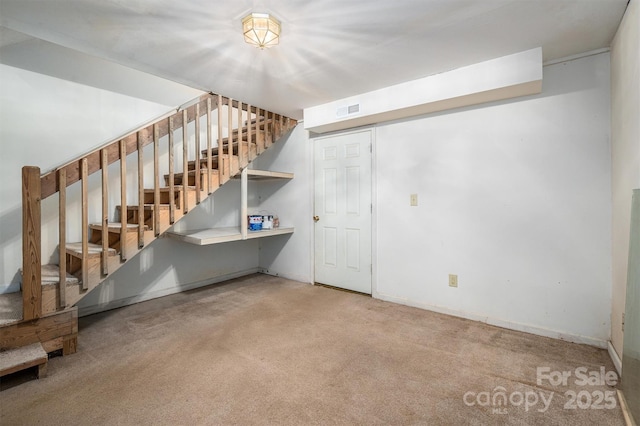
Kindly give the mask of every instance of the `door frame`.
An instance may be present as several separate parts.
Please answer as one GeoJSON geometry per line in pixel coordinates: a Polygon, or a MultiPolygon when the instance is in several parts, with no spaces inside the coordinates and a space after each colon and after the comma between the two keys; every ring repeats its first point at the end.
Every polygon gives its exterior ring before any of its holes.
{"type": "MultiPolygon", "coordinates": [[[[376,129],[376,125],[367,125],[367,126],[319,134],[309,137],[310,145],[310,154],[312,159],[310,166],[310,173],[311,179],[309,179],[312,211],[311,216],[315,214],[316,209],[315,202],[315,174],[316,170],[315,145],[315,141],[337,136],[345,136],[357,133],[369,132],[371,143],[371,203],[372,203],[371,216],[371,297],[378,298],[377,285],[377,180],[376,129]]],[[[310,233],[311,272],[312,282],[315,286],[315,279],[316,275],[315,266],[316,257],[315,248],[315,227],[312,216],[308,218],[312,230],[310,233]]]]}

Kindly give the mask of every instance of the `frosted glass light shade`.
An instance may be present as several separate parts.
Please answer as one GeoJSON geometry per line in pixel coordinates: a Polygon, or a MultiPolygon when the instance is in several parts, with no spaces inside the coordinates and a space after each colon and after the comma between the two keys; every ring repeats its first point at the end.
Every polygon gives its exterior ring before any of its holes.
{"type": "Polygon", "coordinates": [[[268,14],[258,13],[252,13],[244,18],[242,22],[243,31],[245,42],[246,42],[262,49],[271,47],[278,44],[281,30],[280,22],[268,14]]]}

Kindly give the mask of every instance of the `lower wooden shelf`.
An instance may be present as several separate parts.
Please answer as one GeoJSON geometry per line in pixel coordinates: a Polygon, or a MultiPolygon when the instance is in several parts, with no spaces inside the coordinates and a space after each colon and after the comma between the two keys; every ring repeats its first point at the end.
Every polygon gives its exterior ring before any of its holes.
{"type": "Polygon", "coordinates": [[[188,243],[198,245],[209,245],[242,240],[268,237],[277,235],[290,234],[294,232],[294,227],[282,227],[270,230],[252,231],[247,231],[246,238],[243,238],[240,228],[236,227],[230,227],[226,228],[212,228],[195,230],[177,231],[170,231],[165,234],[170,237],[188,243]]]}

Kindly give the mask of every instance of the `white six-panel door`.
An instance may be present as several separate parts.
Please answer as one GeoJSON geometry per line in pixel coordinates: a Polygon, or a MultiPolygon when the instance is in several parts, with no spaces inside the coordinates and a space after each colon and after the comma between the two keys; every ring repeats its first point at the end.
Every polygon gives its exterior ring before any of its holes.
{"type": "Polygon", "coordinates": [[[315,282],[370,294],[372,278],[371,265],[371,219],[372,215],[371,186],[371,152],[372,130],[359,131],[314,139],[315,168],[315,282]]]}

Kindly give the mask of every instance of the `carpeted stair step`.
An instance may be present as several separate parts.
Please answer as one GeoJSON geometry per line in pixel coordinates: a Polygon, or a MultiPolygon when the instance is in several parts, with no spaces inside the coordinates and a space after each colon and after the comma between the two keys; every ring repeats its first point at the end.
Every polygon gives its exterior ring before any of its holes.
{"type": "Polygon", "coordinates": [[[33,367],[38,367],[38,378],[46,376],[48,356],[41,343],[38,342],[25,346],[0,352],[0,377],[33,367]]]}
{"type": "Polygon", "coordinates": [[[23,316],[22,310],[23,300],[21,292],[10,293],[0,294],[0,327],[9,324],[22,320],[23,316]]]}
{"type": "MultiPolygon", "coordinates": [[[[113,233],[117,234],[121,233],[122,229],[122,224],[119,222],[110,222],[107,226],[109,233],[113,233]]],[[[126,232],[131,233],[138,232],[139,225],[135,223],[126,223],[126,232]]],[[[102,232],[103,230],[102,224],[98,223],[94,223],[89,225],[89,229],[102,232]]],[[[148,226],[144,225],[144,231],[148,230],[148,226]]]]}
{"type": "MultiPolygon", "coordinates": [[[[76,242],[72,243],[66,243],[66,249],[67,255],[74,256],[72,257],[82,258],[82,242],[76,242]]],[[[87,255],[88,259],[100,258],[102,251],[102,245],[97,244],[93,243],[88,243],[88,251],[87,255]]],[[[108,248],[108,256],[116,256],[117,254],[116,249],[108,248]]]]}
{"type": "MultiPolygon", "coordinates": [[[[60,273],[59,266],[54,264],[48,264],[42,265],[41,272],[41,281],[42,285],[57,285],[59,282],[59,275],[60,273]]],[[[66,285],[73,285],[78,284],[79,281],[78,278],[68,273],[66,275],[66,285]]]]}

